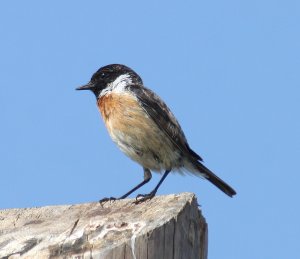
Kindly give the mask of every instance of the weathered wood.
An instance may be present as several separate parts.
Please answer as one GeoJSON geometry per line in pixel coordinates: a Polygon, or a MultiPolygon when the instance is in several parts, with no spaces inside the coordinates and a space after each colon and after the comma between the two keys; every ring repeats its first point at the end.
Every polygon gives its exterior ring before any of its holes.
{"type": "Polygon", "coordinates": [[[205,219],[201,216],[195,196],[189,192],[176,195],[158,196],[149,201],[136,205],[132,199],[110,202],[104,204],[94,203],[60,206],[50,206],[38,208],[0,210],[0,258],[74,258],[129,259],[168,259],[178,258],[186,259],[207,259],[207,227],[205,219]]]}

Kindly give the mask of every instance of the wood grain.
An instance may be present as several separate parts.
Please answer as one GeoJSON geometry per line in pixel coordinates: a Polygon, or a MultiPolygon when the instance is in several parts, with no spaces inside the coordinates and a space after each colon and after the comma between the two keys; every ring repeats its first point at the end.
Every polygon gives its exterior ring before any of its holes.
{"type": "Polygon", "coordinates": [[[147,202],[136,205],[133,199],[111,202],[101,205],[97,203],[57,206],[50,206],[38,208],[0,210],[0,258],[80,258],[123,259],[152,259],[156,258],[177,259],[207,259],[207,225],[198,207],[197,201],[194,195],[188,192],[176,195],[158,196],[147,202]]]}

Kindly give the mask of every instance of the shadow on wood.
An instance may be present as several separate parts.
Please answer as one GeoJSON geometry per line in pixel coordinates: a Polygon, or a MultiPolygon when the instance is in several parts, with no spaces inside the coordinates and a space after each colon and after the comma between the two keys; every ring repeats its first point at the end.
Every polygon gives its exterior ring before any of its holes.
{"type": "Polygon", "coordinates": [[[184,193],[176,195],[158,196],[149,201],[136,205],[133,199],[129,199],[106,203],[102,206],[98,203],[93,203],[59,206],[50,206],[37,208],[0,210],[0,258],[80,258],[123,259],[174,259],[207,259],[207,225],[198,208],[197,201],[193,193],[184,193]]]}

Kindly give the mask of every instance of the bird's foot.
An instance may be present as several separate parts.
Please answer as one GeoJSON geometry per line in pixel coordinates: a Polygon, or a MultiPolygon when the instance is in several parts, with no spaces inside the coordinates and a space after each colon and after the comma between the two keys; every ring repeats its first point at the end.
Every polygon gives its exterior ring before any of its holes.
{"type": "Polygon", "coordinates": [[[102,205],[106,203],[106,202],[110,202],[118,200],[117,198],[113,197],[107,197],[103,198],[100,200],[99,201],[100,204],[102,205]]]}
{"type": "Polygon", "coordinates": [[[148,194],[138,194],[136,197],[136,199],[134,203],[137,204],[144,202],[151,199],[155,196],[156,192],[153,191],[148,194]]]}

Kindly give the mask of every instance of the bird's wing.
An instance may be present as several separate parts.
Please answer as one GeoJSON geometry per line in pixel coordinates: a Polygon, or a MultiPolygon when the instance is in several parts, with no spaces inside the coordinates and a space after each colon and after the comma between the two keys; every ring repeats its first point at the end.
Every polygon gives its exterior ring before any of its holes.
{"type": "Polygon", "coordinates": [[[190,148],[188,144],[184,134],[178,122],[173,114],[167,106],[159,96],[149,89],[139,85],[129,85],[129,90],[133,92],[137,98],[140,104],[148,115],[149,115],[159,128],[165,132],[166,136],[170,138],[174,145],[178,147],[183,153],[191,155],[194,159],[202,161],[202,158],[190,148]]]}

